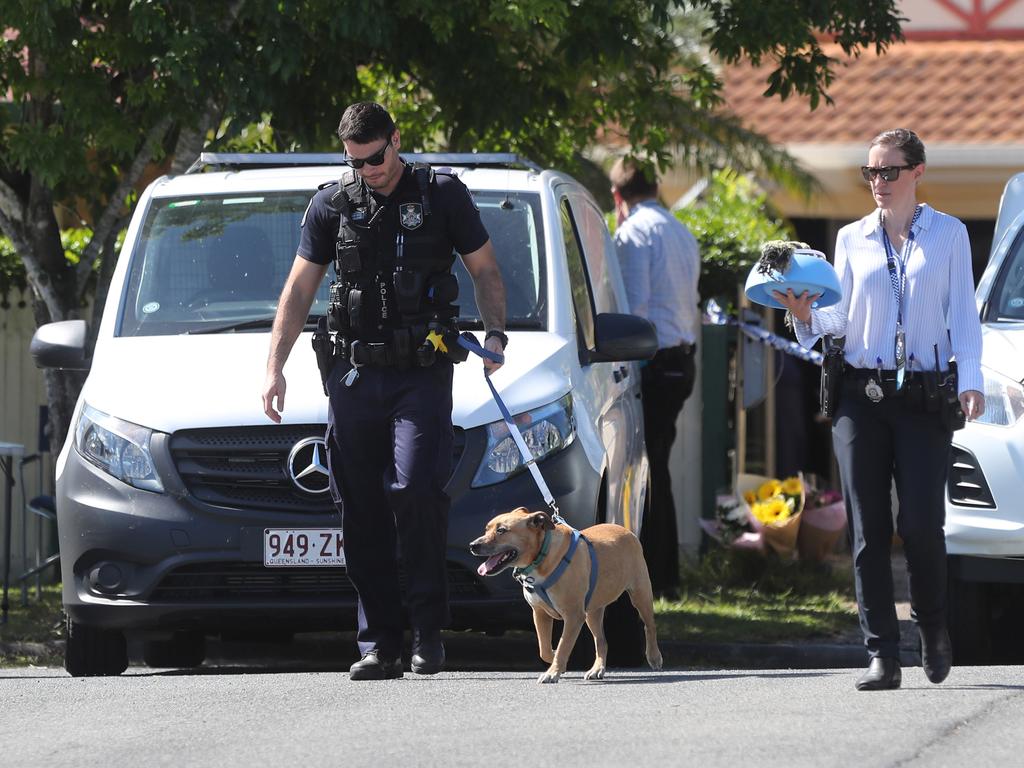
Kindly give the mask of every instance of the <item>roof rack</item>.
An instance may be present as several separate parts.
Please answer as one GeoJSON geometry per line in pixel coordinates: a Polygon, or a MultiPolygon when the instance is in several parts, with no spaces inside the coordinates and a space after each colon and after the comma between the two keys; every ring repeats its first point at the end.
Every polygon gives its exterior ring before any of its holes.
{"type": "MultiPolygon", "coordinates": [[[[337,153],[234,153],[202,152],[199,157],[187,170],[187,174],[197,173],[208,169],[237,170],[254,168],[345,165],[347,156],[337,153]]],[[[497,168],[522,167],[539,173],[543,168],[533,161],[513,153],[401,153],[404,159],[415,162],[424,162],[432,165],[480,168],[486,167],[497,168]]]]}

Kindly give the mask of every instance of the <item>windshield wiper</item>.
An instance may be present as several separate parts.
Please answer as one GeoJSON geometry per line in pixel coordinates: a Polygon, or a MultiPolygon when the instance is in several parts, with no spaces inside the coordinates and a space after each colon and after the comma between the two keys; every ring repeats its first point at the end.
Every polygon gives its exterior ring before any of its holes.
{"type": "MultiPolygon", "coordinates": [[[[189,335],[212,334],[227,332],[232,332],[272,327],[274,320],[274,316],[259,318],[215,326],[190,330],[186,332],[189,335]]],[[[305,325],[304,330],[315,329],[320,315],[308,315],[305,325]]]]}

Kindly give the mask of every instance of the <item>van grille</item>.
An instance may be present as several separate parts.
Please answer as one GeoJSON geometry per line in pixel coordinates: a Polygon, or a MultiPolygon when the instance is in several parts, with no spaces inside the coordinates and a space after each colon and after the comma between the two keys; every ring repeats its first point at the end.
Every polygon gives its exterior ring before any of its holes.
{"type": "MultiPolygon", "coordinates": [[[[310,495],[293,484],[288,474],[287,461],[289,454],[296,443],[308,437],[322,437],[325,433],[325,425],[303,425],[244,427],[185,430],[174,434],[169,443],[174,465],[191,495],[200,502],[216,506],[240,510],[258,510],[297,514],[333,514],[335,510],[329,493],[310,495]]],[[[463,451],[465,439],[463,430],[455,428],[453,468],[457,465],[463,451]]]]}
{"type": "MultiPolygon", "coordinates": [[[[319,597],[338,601],[356,601],[356,592],[344,568],[268,568],[259,563],[249,562],[190,563],[167,573],[150,595],[150,603],[195,602],[247,599],[252,600],[271,600],[296,596],[319,597]]],[[[450,598],[484,598],[488,593],[479,578],[466,568],[450,561],[447,565],[447,573],[450,598]]],[[[403,591],[405,587],[404,573],[399,575],[403,591]]]]}

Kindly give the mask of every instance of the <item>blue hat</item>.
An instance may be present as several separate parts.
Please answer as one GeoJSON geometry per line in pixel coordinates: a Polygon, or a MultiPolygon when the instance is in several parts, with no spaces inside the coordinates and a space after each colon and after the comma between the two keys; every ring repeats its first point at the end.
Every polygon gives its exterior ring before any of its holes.
{"type": "Polygon", "coordinates": [[[761,258],[751,269],[745,284],[745,293],[750,301],[773,308],[786,309],[772,295],[773,291],[784,293],[790,288],[797,297],[806,291],[811,295],[821,294],[813,304],[816,309],[837,304],[841,298],[841,288],[837,274],[822,252],[809,248],[803,243],[783,241],[770,241],[763,246],[761,258]]]}

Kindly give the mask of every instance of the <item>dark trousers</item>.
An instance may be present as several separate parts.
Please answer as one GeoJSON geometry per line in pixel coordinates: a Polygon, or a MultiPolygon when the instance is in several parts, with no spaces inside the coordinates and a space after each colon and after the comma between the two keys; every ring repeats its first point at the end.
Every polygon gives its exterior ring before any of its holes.
{"type": "Polygon", "coordinates": [[[399,574],[399,561],[405,576],[405,594],[411,626],[425,631],[440,629],[449,623],[446,565],[447,521],[451,501],[444,490],[451,468],[453,434],[452,421],[452,364],[441,361],[428,368],[361,367],[358,379],[348,388],[340,380],[351,366],[345,361],[336,365],[329,382],[330,400],[327,438],[331,493],[341,512],[347,572],[358,594],[358,643],[362,654],[374,647],[390,658],[400,654],[405,623],[399,574]]]}
{"type": "Polygon", "coordinates": [[[894,590],[890,556],[893,536],[891,486],[894,478],[899,504],[897,530],[903,541],[907,562],[913,619],[920,625],[930,627],[944,625],[946,605],[946,552],[943,528],[945,487],[952,434],[941,422],[939,415],[913,407],[902,396],[888,397],[874,404],[864,394],[864,381],[843,381],[842,396],[833,424],[833,445],[840,470],[849,522],[860,622],[869,656],[899,658],[899,627],[894,604],[894,590]]]}
{"type": "Polygon", "coordinates": [[[660,350],[642,369],[642,391],[646,449],[651,469],[651,483],[652,503],[648,519],[644,523],[643,544],[654,593],[675,590],[679,584],[679,560],[676,518],[669,467],[669,457],[676,434],[676,421],[685,401],[692,392],[695,379],[694,348],[675,347],[660,350]]]}

